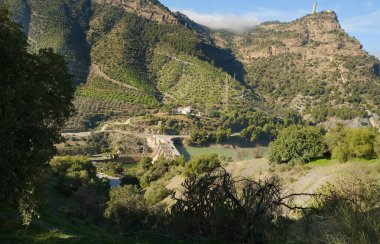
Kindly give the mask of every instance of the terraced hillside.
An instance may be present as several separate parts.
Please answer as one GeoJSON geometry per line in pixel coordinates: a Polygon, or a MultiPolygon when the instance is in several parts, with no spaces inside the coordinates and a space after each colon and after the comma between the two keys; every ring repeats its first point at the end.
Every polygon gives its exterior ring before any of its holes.
{"type": "Polygon", "coordinates": [[[8,4],[15,13],[15,19],[24,25],[24,31],[29,34],[30,49],[36,51],[40,48],[50,47],[65,55],[77,85],[76,101],[77,115],[68,123],[67,130],[84,130],[95,127],[97,122],[113,118],[135,116],[190,105],[205,116],[240,110],[256,109],[281,116],[281,111],[290,107],[298,111],[306,118],[321,122],[331,117],[350,119],[367,115],[367,110],[380,114],[380,62],[363,50],[361,44],[342,30],[335,12],[327,11],[307,16],[289,23],[271,22],[263,23],[253,30],[241,35],[212,31],[192,21],[182,14],[172,12],[156,0],[51,0],[48,5],[44,0],[0,0],[8,4]]]}
{"type": "Polygon", "coordinates": [[[227,61],[216,60],[215,55],[223,55],[227,51],[214,47],[211,53],[207,47],[208,37],[192,28],[202,28],[179,13],[172,13],[157,1],[111,1],[105,0],[89,1],[54,0],[47,5],[43,0],[6,0],[16,14],[15,18],[21,22],[28,33],[32,50],[50,47],[65,55],[78,86],[76,100],[78,114],[68,124],[68,130],[81,130],[92,127],[98,121],[113,117],[125,117],[154,111],[164,105],[168,107],[187,106],[191,105],[202,113],[217,110],[227,110],[239,107],[252,107],[252,95],[241,80],[241,70],[237,72],[228,67],[230,63],[237,62],[231,54],[227,61]]]}
{"type": "Polygon", "coordinates": [[[65,56],[71,71],[75,78],[75,83],[80,83],[86,81],[90,63],[90,59],[89,52],[90,48],[86,40],[87,20],[90,15],[90,0],[79,0],[81,1],[67,0],[63,1],[59,0],[51,0],[48,4],[43,0],[3,0],[6,4],[10,5],[11,9],[15,14],[15,19],[23,24],[24,30],[28,33],[30,48],[33,51],[37,51],[41,48],[52,48],[65,56]]]}

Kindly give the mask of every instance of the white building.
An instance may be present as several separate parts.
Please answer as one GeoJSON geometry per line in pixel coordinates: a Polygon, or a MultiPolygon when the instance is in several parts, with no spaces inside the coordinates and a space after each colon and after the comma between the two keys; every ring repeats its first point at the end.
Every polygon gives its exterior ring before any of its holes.
{"type": "Polygon", "coordinates": [[[179,114],[186,115],[191,114],[191,106],[187,106],[189,107],[185,107],[174,109],[173,112],[175,114],[179,114]]]}

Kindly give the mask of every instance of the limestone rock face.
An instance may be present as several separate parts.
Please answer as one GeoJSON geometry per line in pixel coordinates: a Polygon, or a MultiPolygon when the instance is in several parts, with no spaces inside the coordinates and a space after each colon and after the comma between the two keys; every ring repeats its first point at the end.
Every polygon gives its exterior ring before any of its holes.
{"type": "Polygon", "coordinates": [[[161,23],[161,22],[172,23],[177,23],[177,19],[175,15],[168,9],[159,2],[155,0],[96,0],[97,3],[110,4],[123,7],[127,12],[134,13],[142,17],[161,23]]]}
{"type": "Polygon", "coordinates": [[[248,64],[252,58],[261,58],[279,55],[287,53],[296,54],[300,54],[307,58],[323,57],[331,55],[342,55],[363,56],[367,54],[362,49],[361,44],[355,39],[348,36],[341,27],[338,21],[337,16],[334,12],[323,12],[306,16],[298,20],[288,23],[275,22],[262,24],[252,31],[243,35],[235,37],[234,42],[239,59],[248,64]]]}

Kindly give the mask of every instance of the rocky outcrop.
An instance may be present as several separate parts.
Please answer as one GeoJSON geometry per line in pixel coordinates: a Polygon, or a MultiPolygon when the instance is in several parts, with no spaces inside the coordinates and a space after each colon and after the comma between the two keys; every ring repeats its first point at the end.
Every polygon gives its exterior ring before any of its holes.
{"type": "Polygon", "coordinates": [[[155,22],[177,23],[177,19],[175,15],[168,9],[159,2],[155,0],[96,0],[96,2],[102,4],[110,4],[123,7],[127,12],[133,13],[150,20],[157,21],[155,22]]]}
{"type": "Polygon", "coordinates": [[[355,39],[347,35],[341,27],[335,13],[330,11],[326,11],[317,14],[309,15],[295,21],[289,23],[273,22],[264,23],[260,25],[254,30],[241,36],[234,37],[234,45],[236,47],[237,56],[244,62],[248,63],[253,58],[260,58],[274,56],[288,53],[295,54],[300,54],[307,58],[313,58],[324,57],[333,55],[352,56],[363,56],[367,54],[362,49],[361,44],[355,39]]]}

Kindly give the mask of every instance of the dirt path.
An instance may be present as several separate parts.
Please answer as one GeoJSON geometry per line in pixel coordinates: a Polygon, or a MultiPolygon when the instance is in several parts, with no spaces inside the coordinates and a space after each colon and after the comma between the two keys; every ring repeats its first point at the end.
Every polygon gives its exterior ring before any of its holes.
{"type": "Polygon", "coordinates": [[[157,54],[167,57],[174,60],[182,63],[186,65],[194,65],[194,63],[182,60],[176,57],[171,56],[158,52],[157,54]]]}
{"type": "Polygon", "coordinates": [[[346,81],[346,80],[343,74],[343,70],[342,66],[339,66],[340,73],[342,81],[345,85],[346,81]]]}
{"type": "Polygon", "coordinates": [[[106,74],[102,71],[100,69],[98,65],[94,64],[92,64],[92,70],[96,75],[113,83],[126,88],[135,90],[139,90],[139,89],[133,86],[127,84],[123,82],[121,82],[117,80],[113,79],[106,74]]]}

